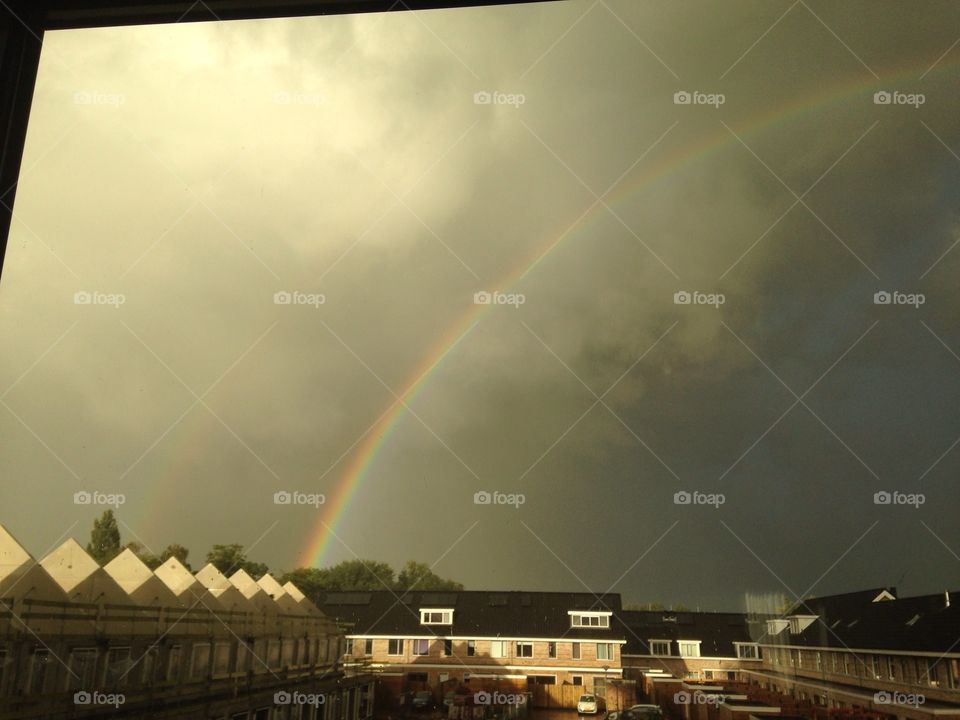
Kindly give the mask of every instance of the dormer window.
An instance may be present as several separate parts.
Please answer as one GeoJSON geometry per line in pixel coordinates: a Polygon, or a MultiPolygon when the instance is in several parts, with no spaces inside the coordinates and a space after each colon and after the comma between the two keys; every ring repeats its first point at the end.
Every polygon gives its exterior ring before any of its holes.
{"type": "Polygon", "coordinates": [[[421,625],[452,625],[453,609],[420,609],[421,625]]]}
{"type": "Polygon", "coordinates": [[[571,628],[609,628],[612,612],[606,611],[567,611],[571,619],[571,628]]]}
{"type": "Polygon", "coordinates": [[[741,659],[759,659],[759,649],[757,643],[734,643],[737,653],[737,657],[741,659]]]}

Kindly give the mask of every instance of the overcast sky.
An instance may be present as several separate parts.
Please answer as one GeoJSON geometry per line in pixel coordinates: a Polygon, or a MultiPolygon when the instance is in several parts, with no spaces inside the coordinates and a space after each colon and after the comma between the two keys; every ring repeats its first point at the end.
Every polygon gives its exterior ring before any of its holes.
{"type": "Polygon", "coordinates": [[[75,491],[122,493],[123,540],[186,544],[196,565],[213,543],[240,542],[277,571],[311,563],[310,540],[332,517],[333,498],[400,396],[404,405],[337,524],[324,563],[358,556],[397,564],[414,557],[473,588],[619,591],[628,599],[737,610],[746,591],[818,595],[892,583],[908,594],[960,589],[960,412],[960,114],[956,2],[927,2],[921,18],[898,2],[591,2],[584,0],[521,7],[52,32],[46,36],[0,293],[0,521],[38,557],[67,533],[85,542],[99,506],[74,504],[75,491]],[[325,494],[324,508],[276,504],[275,491],[325,494]],[[474,504],[478,491],[524,494],[522,507],[474,504]],[[481,290],[520,294],[523,305],[475,306],[481,290]],[[319,305],[275,305],[274,293],[297,291],[324,297],[319,305]],[[411,395],[401,393],[466,331],[411,395]],[[677,292],[698,293],[690,305],[675,302],[677,292]],[[877,305],[875,292],[901,293],[877,305]]]}

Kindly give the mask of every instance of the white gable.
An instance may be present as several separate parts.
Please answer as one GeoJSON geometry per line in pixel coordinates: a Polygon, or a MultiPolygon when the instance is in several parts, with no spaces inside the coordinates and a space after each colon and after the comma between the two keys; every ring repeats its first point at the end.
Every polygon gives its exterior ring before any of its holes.
{"type": "Polygon", "coordinates": [[[229,579],[216,568],[212,563],[208,563],[195,576],[198,582],[205,587],[212,596],[216,598],[220,605],[226,610],[230,610],[250,612],[255,610],[256,606],[252,603],[231,583],[229,579]]]}
{"type": "Polygon", "coordinates": [[[218,610],[220,606],[216,599],[190,572],[176,557],[170,557],[153,572],[181,602],[189,607],[201,607],[205,606],[218,610]]]}
{"type": "Polygon", "coordinates": [[[63,601],[67,599],[63,590],[52,578],[4,527],[0,524],[0,597],[19,599],[25,597],[41,600],[63,601]]]}
{"type": "Polygon", "coordinates": [[[72,600],[77,602],[122,604],[130,602],[127,594],[74,539],[70,538],[40,561],[41,565],[72,600]]]}
{"type": "Polygon", "coordinates": [[[178,598],[150,569],[137,555],[128,548],[106,565],[104,569],[128,594],[136,605],[178,607],[182,605],[178,598]]]}

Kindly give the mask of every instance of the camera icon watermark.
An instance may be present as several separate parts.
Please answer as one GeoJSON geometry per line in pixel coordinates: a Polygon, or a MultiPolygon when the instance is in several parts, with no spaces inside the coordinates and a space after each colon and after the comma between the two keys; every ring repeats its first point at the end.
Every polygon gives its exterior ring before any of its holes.
{"type": "Polygon", "coordinates": [[[473,94],[473,102],[477,105],[506,105],[518,108],[526,103],[526,95],[519,93],[508,93],[497,91],[479,91],[473,94]]]}
{"type": "Polygon", "coordinates": [[[126,303],[126,295],[118,293],[108,293],[97,291],[92,291],[82,290],[74,293],[72,302],[76,305],[103,305],[118,308],[126,303]]]}
{"type": "Polygon", "coordinates": [[[694,505],[711,506],[717,509],[726,502],[726,498],[724,494],[720,493],[705,493],[697,490],[691,491],[682,490],[677,492],[673,495],[673,503],[676,505],[694,505]]]}
{"type": "Polygon", "coordinates": [[[526,303],[526,295],[519,293],[507,293],[499,292],[479,291],[474,293],[473,298],[474,304],[479,305],[510,305],[517,308],[526,303]]]}
{"type": "Polygon", "coordinates": [[[874,305],[905,305],[912,306],[916,309],[925,304],[925,295],[921,293],[906,293],[894,290],[895,291],[879,291],[874,294],[873,299],[874,305]]]}
{"type": "Polygon", "coordinates": [[[319,707],[325,703],[325,695],[318,693],[305,693],[298,691],[291,692],[284,690],[274,692],[274,704],[279,706],[300,705],[310,705],[315,707],[319,707]]]}
{"type": "Polygon", "coordinates": [[[311,506],[318,508],[325,503],[326,499],[324,494],[318,493],[306,493],[298,491],[282,491],[274,492],[273,499],[274,505],[296,505],[311,506]]]}
{"type": "Polygon", "coordinates": [[[299,291],[278,291],[273,294],[273,303],[276,305],[298,305],[311,306],[318,309],[322,305],[326,303],[326,295],[319,293],[307,293],[299,291]]]}
{"type": "Polygon", "coordinates": [[[473,498],[474,505],[503,505],[512,506],[517,509],[526,502],[525,494],[519,493],[506,493],[498,491],[489,491],[481,490],[474,493],[473,498]]]}
{"type": "Polygon", "coordinates": [[[73,699],[74,705],[87,706],[112,706],[117,709],[126,702],[125,695],[121,693],[106,693],[95,690],[93,691],[78,691],[74,693],[73,699]]]}
{"type": "Polygon", "coordinates": [[[698,91],[688,91],[682,90],[674,93],[672,102],[676,105],[705,105],[714,107],[716,109],[725,103],[725,95],[721,93],[706,93],[698,91]]]}
{"type": "Polygon", "coordinates": [[[894,90],[892,91],[881,90],[874,93],[873,98],[874,105],[904,105],[911,106],[917,109],[926,102],[926,98],[924,94],[920,93],[906,93],[894,90]]]}
{"type": "Polygon", "coordinates": [[[83,490],[73,493],[73,503],[77,505],[84,505],[111,506],[117,509],[126,502],[125,494],[119,493],[105,493],[98,491],[88,491],[83,490]]]}
{"type": "Polygon", "coordinates": [[[487,691],[474,692],[474,704],[482,706],[497,705],[522,705],[526,703],[526,695],[519,693],[505,693],[498,691],[489,692],[487,691]]]}
{"type": "Polygon", "coordinates": [[[874,694],[873,699],[875,704],[882,705],[901,705],[913,707],[918,707],[924,704],[926,700],[925,694],[917,693],[906,693],[898,691],[879,691],[874,694]]]}
{"type": "Polygon", "coordinates": [[[118,107],[126,103],[126,95],[115,93],[105,93],[97,91],[81,90],[73,93],[73,103],[77,105],[85,105],[118,107]]]}
{"type": "Polygon", "coordinates": [[[673,298],[674,305],[702,305],[711,306],[718,310],[720,305],[725,304],[726,299],[724,294],[720,293],[705,293],[698,291],[688,291],[682,290],[674,293],[673,298]]]}
{"type": "Polygon", "coordinates": [[[922,493],[906,493],[898,491],[887,491],[877,491],[873,496],[873,504],[878,505],[911,506],[917,509],[926,502],[926,496],[922,493]]]}

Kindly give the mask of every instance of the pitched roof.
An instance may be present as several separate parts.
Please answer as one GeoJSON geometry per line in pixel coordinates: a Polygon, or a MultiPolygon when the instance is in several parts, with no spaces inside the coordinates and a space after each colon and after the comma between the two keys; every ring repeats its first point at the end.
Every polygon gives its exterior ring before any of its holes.
{"type": "Polygon", "coordinates": [[[43,567],[71,599],[78,602],[95,603],[126,604],[131,602],[127,593],[113,579],[73,538],[69,538],[39,562],[43,567]]]}
{"type": "Polygon", "coordinates": [[[181,605],[177,597],[150,569],[133,551],[127,548],[107,564],[104,569],[123,590],[127,592],[133,602],[138,605],[153,606],[176,606],[181,605]]]}
{"type": "MultiPolygon", "coordinates": [[[[627,629],[627,644],[623,650],[624,654],[650,655],[649,640],[699,640],[701,657],[736,657],[734,642],[751,642],[747,618],[743,613],[672,611],[643,611],[627,610],[619,613],[620,619],[627,629]]],[[[671,651],[676,654],[676,647],[671,651]]]]}
{"type": "Polygon", "coordinates": [[[0,524],[0,599],[17,599],[28,596],[33,599],[63,601],[67,599],[64,591],[49,574],[22,546],[4,527],[0,524]]]}
{"type": "Polygon", "coordinates": [[[319,607],[325,614],[353,627],[348,633],[375,635],[449,635],[465,637],[555,637],[624,639],[624,632],[613,622],[610,628],[572,628],[568,610],[591,610],[619,612],[621,604],[619,595],[613,594],[598,597],[588,593],[460,591],[455,592],[411,591],[393,593],[389,591],[328,592],[321,595],[319,607]],[[453,609],[452,625],[421,625],[419,610],[429,608],[453,609]]]}

